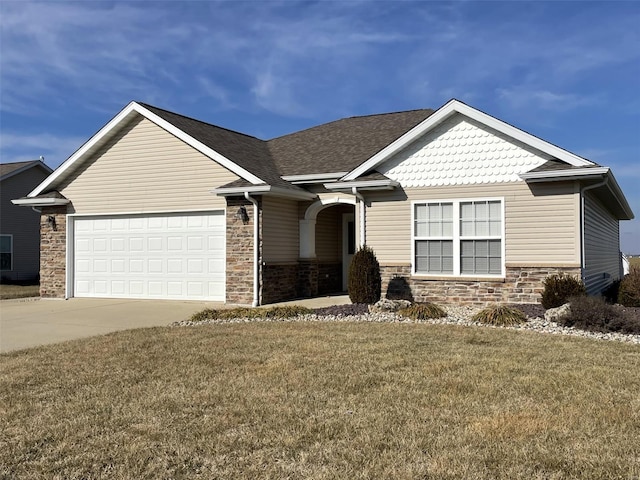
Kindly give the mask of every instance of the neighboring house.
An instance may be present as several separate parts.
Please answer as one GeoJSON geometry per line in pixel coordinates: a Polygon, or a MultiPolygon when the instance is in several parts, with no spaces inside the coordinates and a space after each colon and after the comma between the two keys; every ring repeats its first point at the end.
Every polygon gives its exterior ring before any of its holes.
{"type": "Polygon", "coordinates": [[[537,302],[546,275],[561,272],[582,277],[593,294],[621,275],[618,222],[634,216],[610,169],[563,150],[454,99],[437,110],[419,110],[348,118],[265,141],[141,103],[131,102],[32,192],[14,203],[42,209],[43,218],[55,218],[55,229],[42,222],[41,294],[50,297],[113,297],[210,300],[253,305],[344,290],[348,264],[357,247],[365,243],[374,249],[381,266],[384,294],[412,297],[421,301],[483,303],[496,301],[537,302]]]}
{"type": "Polygon", "coordinates": [[[31,209],[21,208],[12,204],[10,200],[26,195],[30,192],[52,173],[51,169],[40,160],[0,164],[0,276],[3,281],[32,281],[37,280],[39,269],[40,231],[40,214],[31,209]]]}

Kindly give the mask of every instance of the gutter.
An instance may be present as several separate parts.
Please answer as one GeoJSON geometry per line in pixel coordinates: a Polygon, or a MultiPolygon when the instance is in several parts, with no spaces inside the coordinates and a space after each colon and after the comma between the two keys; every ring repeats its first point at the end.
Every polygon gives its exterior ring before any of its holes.
{"type": "Polygon", "coordinates": [[[586,278],[585,272],[586,268],[585,238],[585,197],[584,193],[589,190],[608,185],[608,178],[606,175],[601,182],[591,185],[580,188],[580,195],[581,209],[580,216],[581,226],[580,224],[581,232],[581,269],[582,273],[581,275],[584,283],[586,278]]]}
{"type": "Polygon", "coordinates": [[[253,298],[252,307],[257,307],[259,304],[259,280],[258,276],[259,272],[259,209],[257,200],[250,196],[248,191],[244,191],[244,197],[253,204],[254,218],[254,247],[253,270],[253,298]]]}
{"type": "Polygon", "coordinates": [[[360,210],[359,208],[360,218],[359,222],[360,224],[360,247],[362,247],[366,244],[365,227],[365,210],[366,206],[364,197],[357,191],[357,187],[353,186],[352,189],[352,193],[360,202],[360,210]]]}

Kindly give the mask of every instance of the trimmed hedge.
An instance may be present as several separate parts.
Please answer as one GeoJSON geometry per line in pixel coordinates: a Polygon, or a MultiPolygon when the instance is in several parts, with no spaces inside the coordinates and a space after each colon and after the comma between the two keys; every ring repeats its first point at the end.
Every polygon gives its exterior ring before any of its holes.
{"type": "Polygon", "coordinates": [[[352,303],[374,304],[380,300],[381,296],[381,282],[380,267],[374,252],[370,247],[364,245],[353,256],[349,270],[348,277],[348,293],[352,303]]]}

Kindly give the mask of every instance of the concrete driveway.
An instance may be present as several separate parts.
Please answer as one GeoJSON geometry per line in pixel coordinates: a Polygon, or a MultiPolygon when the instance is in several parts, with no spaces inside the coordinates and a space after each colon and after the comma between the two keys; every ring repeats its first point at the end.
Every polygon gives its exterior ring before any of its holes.
{"type": "Polygon", "coordinates": [[[67,300],[0,300],[0,353],[41,345],[104,334],[116,331],[143,327],[166,326],[175,321],[180,321],[205,308],[225,308],[223,303],[189,301],[102,299],[74,298],[67,300]]]}
{"type": "MultiPolygon", "coordinates": [[[[176,321],[187,319],[194,313],[207,308],[228,308],[233,306],[212,302],[155,300],[73,298],[68,300],[34,299],[0,300],[0,353],[42,345],[50,344],[123,330],[145,327],[166,326],[176,321]]],[[[295,304],[314,308],[351,303],[347,295],[339,295],[284,302],[277,305],[290,305],[295,304]]]]}

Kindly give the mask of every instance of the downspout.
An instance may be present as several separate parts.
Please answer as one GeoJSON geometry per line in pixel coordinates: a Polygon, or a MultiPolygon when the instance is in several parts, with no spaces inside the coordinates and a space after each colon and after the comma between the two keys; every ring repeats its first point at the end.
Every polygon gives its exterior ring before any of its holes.
{"type": "Polygon", "coordinates": [[[253,274],[253,298],[252,307],[257,307],[259,304],[259,235],[259,214],[258,201],[249,195],[249,191],[244,193],[245,198],[253,204],[254,216],[254,243],[253,274]]]}
{"type": "Polygon", "coordinates": [[[360,221],[359,219],[360,227],[360,247],[362,247],[366,244],[365,227],[365,200],[363,196],[357,191],[357,187],[352,187],[352,194],[359,200],[361,205],[360,210],[360,221]]]}
{"type": "Polygon", "coordinates": [[[581,225],[581,276],[584,283],[586,279],[585,276],[586,263],[585,244],[585,198],[584,193],[589,190],[601,187],[607,185],[608,181],[608,177],[604,177],[604,180],[600,182],[586,187],[582,187],[580,191],[581,211],[580,215],[581,225]]]}

